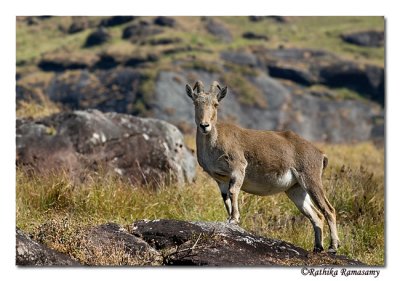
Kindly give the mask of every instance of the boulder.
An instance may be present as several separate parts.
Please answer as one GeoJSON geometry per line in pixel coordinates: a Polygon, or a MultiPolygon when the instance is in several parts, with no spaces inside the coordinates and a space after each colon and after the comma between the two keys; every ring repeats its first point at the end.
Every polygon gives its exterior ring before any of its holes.
{"type": "Polygon", "coordinates": [[[114,174],[130,180],[134,184],[142,184],[157,187],[164,184],[176,183],[180,185],[194,181],[196,160],[190,151],[185,146],[182,134],[175,126],[161,120],[141,118],[123,114],[111,113],[103,113],[97,110],[87,110],[61,113],[35,121],[21,119],[17,120],[17,136],[16,140],[17,148],[17,165],[43,173],[58,170],[66,171],[73,179],[78,181],[92,171],[99,171],[114,174]]]}
{"type": "Polygon", "coordinates": [[[133,20],[137,18],[136,16],[112,16],[102,20],[99,25],[100,26],[107,27],[111,27],[124,24],[133,20]]]}
{"type": "Polygon", "coordinates": [[[367,47],[383,47],[385,43],[385,38],[384,31],[368,30],[366,31],[361,31],[349,33],[345,33],[340,35],[342,40],[348,43],[360,46],[367,47]]]}
{"type": "Polygon", "coordinates": [[[176,25],[176,20],[174,18],[170,17],[163,16],[159,16],[154,19],[154,24],[162,26],[171,27],[175,27],[176,25]]]}
{"type": "Polygon", "coordinates": [[[84,47],[90,47],[100,45],[110,40],[111,39],[111,35],[105,30],[107,29],[100,27],[102,28],[99,28],[95,31],[89,34],[84,45],[84,47]]]}
{"type": "Polygon", "coordinates": [[[17,228],[16,231],[16,265],[21,266],[79,266],[80,264],[72,259],[66,255],[53,250],[44,245],[38,243],[34,241],[27,235],[23,232],[17,228]]]}
{"type": "Polygon", "coordinates": [[[211,17],[203,17],[202,20],[204,21],[206,30],[213,35],[223,42],[228,43],[232,42],[233,38],[230,31],[229,30],[225,25],[218,20],[211,17]]]}
{"type": "Polygon", "coordinates": [[[152,247],[158,251],[163,252],[163,265],[222,266],[270,266],[274,265],[285,266],[294,265],[298,266],[303,265],[362,265],[362,263],[340,255],[318,254],[313,254],[290,243],[253,234],[236,225],[219,222],[191,222],[164,219],[149,221],[137,221],[131,225],[131,233],[145,241],[152,247]]]}
{"type": "MultiPolygon", "coordinates": [[[[103,111],[113,111],[121,113],[134,113],[133,105],[139,97],[139,87],[143,77],[138,71],[131,68],[118,68],[109,70],[99,70],[95,72],[90,72],[86,70],[67,71],[54,77],[50,82],[46,92],[48,97],[54,102],[61,103],[71,110],[79,109],[95,108],[103,111]]],[[[109,66],[112,66],[113,61],[109,61],[109,66]]],[[[103,67],[106,66],[103,60],[103,67]]]]}
{"type": "MultiPolygon", "coordinates": [[[[365,266],[362,262],[340,255],[325,253],[314,253],[284,241],[254,234],[236,225],[223,222],[216,222],[184,221],[169,219],[161,219],[157,220],[140,220],[126,226],[122,226],[111,222],[87,228],[83,230],[78,252],[84,253],[81,262],[86,265],[109,265],[126,264],[144,266],[174,266],[178,265],[201,266],[221,266],[225,267],[240,266],[365,266]],[[111,264],[104,262],[108,260],[111,264]]],[[[80,265],[63,254],[58,253],[29,239],[26,235],[21,238],[17,231],[17,264],[30,265],[80,265]],[[28,239],[29,243],[24,242],[28,239]]]]}
{"type": "Polygon", "coordinates": [[[253,32],[249,31],[250,32],[246,32],[242,34],[242,37],[246,39],[255,40],[262,40],[267,41],[269,39],[268,36],[260,34],[257,34],[253,32]]]}

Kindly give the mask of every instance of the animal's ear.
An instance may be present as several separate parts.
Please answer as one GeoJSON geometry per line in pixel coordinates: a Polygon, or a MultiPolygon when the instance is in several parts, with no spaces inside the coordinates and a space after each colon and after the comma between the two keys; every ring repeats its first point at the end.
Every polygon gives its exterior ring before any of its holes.
{"type": "Polygon", "coordinates": [[[227,92],[227,86],[225,86],[225,87],[221,89],[222,88],[218,87],[220,90],[218,94],[217,95],[218,102],[219,101],[220,101],[226,96],[227,92]]]}
{"type": "Polygon", "coordinates": [[[191,89],[190,85],[186,84],[186,94],[193,100],[195,99],[195,95],[192,88],[191,89]]]}

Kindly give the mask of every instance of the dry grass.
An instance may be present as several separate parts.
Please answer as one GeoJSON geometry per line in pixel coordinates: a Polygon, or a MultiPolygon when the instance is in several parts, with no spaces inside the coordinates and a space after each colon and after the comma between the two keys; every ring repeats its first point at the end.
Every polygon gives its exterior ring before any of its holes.
{"type": "Polygon", "coordinates": [[[39,118],[44,117],[60,112],[60,107],[55,104],[49,101],[44,103],[40,103],[23,101],[19,101],[18,104],[16,112],[16,117],[21,118],[39,118]]]}
{"type": "MultiPolygon", "coordinates": [[[[117,249],[94,251],[90,246],[80,242],[79,230],[106,222],[115,222],[126,226],[139,219],[159,219],[163,218],[193,221],[225,221],[226,213],[217,186],[207,175],[200,171],[196,183],[180,188],[176,186],[166,186],[156,191],[130,185],[118,178],[93,175],[83,186],[76,186],[69,181],[66,176],[55,175],[46,177],[30,176],[18,168],[17,173],[17,226],[39,238],[41,232],[43,242],[60,251],[68,254],[84,263],[97,264],[133,264],[138,261],[131,260],[117,249]]],[[[324,176],[324,184],[328,197],[337,210],[339,236],[343,244],[338,253],[347,255],[371,265],[383,265],[385,244],[384,236],[384,154],[382,149],[378,149],[369,142],[355,145],[320,145],[328,155],[330,162],[324,176]]],[[[284,194],[268,197],[261,197],[243,193],[240,195],[241,226],[254,233],[288,241],[308,249],[313,248],[313,234],[311,225],[299,212],[284,194]]],[[[193,138],[188,137],[189,146],[193,146],[193,138]]],[[[326,238],[325,247],[329,246],[326,238]]]]}

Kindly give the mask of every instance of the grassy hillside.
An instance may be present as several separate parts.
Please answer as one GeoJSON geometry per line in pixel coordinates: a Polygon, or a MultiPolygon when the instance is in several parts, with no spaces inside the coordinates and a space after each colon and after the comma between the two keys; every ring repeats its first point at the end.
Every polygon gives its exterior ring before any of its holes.
{"type": "MultiPolygon", "coordinates": [[[[197,45],[214,50],[234,49],[246,47],[256,44],[261,44],[271,48],[275,48],[281,45],[288,47],[300,47],[320,49],[324,49],[352,59],[371,62],[382,65],[384,61],[384,47],[376,48],[365,48],[345,43],[340,38],[340,33],[362,30],[384,30],[384,17],[288,17],[288,23],[281,23],[271,18],[256,22],[249,21],[248,17],[214,17],[218,22],[222,22],[230,31],[233,36],[233,41],[229,43],[222,42],[210,34],[205,30],[200,17],[175,17],[178,25],[174,28],[168,28],[167,32],[152,36],[156,38],[179,38],[183,40],[178,45],[197,45]],[[251,31],[255,33],[268,36],[268,41],[259,41],[242,38],[242,34],[247,31],[251,31]]],[[[86,50],[83,46],[87,36],[94,27],[85,30],[74,34],[66,34],[63,30],[67,29],[72,22],[71,17],[53,17],[42,21],[37,25],[28,25],[22,21],[17,21],[17,66],[28,65],[33,63],[46,53],[61,51],[78,52],[93,52],[105,50],[112,46],[119,46],[121,50],[129,50],[131,45],[121,38],[123,29],[132,23],[127,23],[109,28],[112,35],[112,40],[104,45],[86,50]]],[[[104,17],[88,17],[88,21],[94,26],[104,17]]],[[[142,49],[157,49],[148,45],[133,44],[142,49]]],[[[151,20],[155,17],[141,17],[145,20],[151,20]]]]}
{"type": "MultiPolygon", "coordinates": [[[[227,216],[216,183],[200,170],[197,182],[184,188],[169,186],[154,191],[141,187],[133,187],[119,179],[110,177],[106,178],[94,175],[83,186],[76,186],[64,176],[54,175],[46,177],[40,176],[29,176],[21,170],[17,170],[17,226],[34,235],[34,238],[83,262],[94,258],[85,255],[87,245],[80,243],[79,233],[86,227],[112,221],[128,226],[135,220],[168,218],[192,221],[225,221],[227,216]]],[[[324,187],[331,202],[337,210],[338,230],[342,245],[338,252],[371,265],[384,265],[384,164],[384,155],[382,150],[369,143],[354,145],[321,145],[322,149],[329,155],[330,163],[324,175],[324,187]]],[[[284,240],[311,250],[313,246],[313,233],[311,225],[284,194],[268,197],[262,197],[240,193],[241,226],[254,233],[284,240]]],[[[99,264],[127,264],[123,257],[116,254],[108,258],[100,253],[96,258],[99,264]]],[[[325,237],[329,237],[327,224],[325,230],[325,237]]],[[[325,247],[328,247],[329,240],[325,238],[325,247]]]]}
{"type": "MultiPolygon", "coordinates": [[[[87,28],[71,35],[67,31],[74,19],[70,17],[54,17],[29,21],[20,16],[17,20],[16,46],[17,86],[27,89],[28,94],[34,93],[37,100],[17,100],[17,117],[43,117],[63,110],[63,105],[52,103],[43,90],[58,73],[42,71],[38,65],[42,58],[51,56],[74,61],[90,61],[93,57],[110,54],[114,58],[145,57],[150,54],[158,56],[158,60],[139,67],[138,71],[147,78],[140,86],[141,102],[134,104],[135,112],[146,113],[145,104],[154,97],[155,79],[161,69],[200,69],[212,73],[218,73],[244,94],[240,98],[240,103],[265,108],[267,104],[260,91],[242,77],[255,75],[258,69],[225,62],[221,65],[220,51],[244,51],[259,45],[269,48],[308,48],[325,50],[352,61],[384,66],[384,47],[374,48],[360,47],[343,42],[340,37],[340,33],[363,30],[384,30],[384,19],[380,17],[285,17],[285,23],[270,17],[256,22],[250,21],[248,17],[213,17],[232,34],[232,42],[225,42],[207,31],[201,17],[175,17],[176,27],[163,27],[162,33],[146,37],[144,42],[133,42],[122,39],[123,29],[132,22],[106,28],[112,39],[101,45],[88,48],[84,47],[86,39],[105,17],[83,17],[87,28]],[[268,37],[267,41],[244,39],[242,34],[249,31],[268,37]],[[170,44],[153,45],[150,40],[168,39],[177,39],[170,44]]],[[[94,257],[88,255],[87,246],[80,241],[80,232],[87,227],[110,221],[129,226],[134,220],[169,218],[184,220],[226,221],[226,212],[216,184],[198,168],[198,180],[185,188],[166,186],[156,191],[140,186],[133,187],[119,178],[91,175],[84,184],[78,185],[70,181],[66,175],[32,175],[21,169],[17,169],[16,190],[16,225],[31,234],[34,238],[83,262],[91,261],[100,264],[137,264],[137,261],[128,260],[117,251],[112,253],[97,253],[94,257]]],[[[319,145],[329,155],[329,165],[324,175],[324,186],[331,202],[337,210],[339,236],[343,245],[338,252],[372,265],[384,265],[385,244],[384,237],[384,150],[369,143],[342,145],[319,145]]],[[[283,194],[271,197],[260,197],[242,193],[240,197],[241,226],[251,232],[288,241],[308,249],[313,248],[313,231],[310,223],[283,194]]],[[[328,89],[320,85],[313,85],[313,90],[333,91],[335,97],[346,99],[361,99],[360,94],[347,88],[328,89]]],[[[193,136],[187,136],[188,145],[195,150],[193,136]]],[[[74,70],[66,70],[60,77],[74,76],[74,70]]],[[[153,23],[154,17],[142,17],[134,21],[143,20],[153,23]]],[[[325,230],[327,238],[328,228],[326,224],[325,230]]],[[[328,248],[328,238],[324,247],[328,248]]]]}

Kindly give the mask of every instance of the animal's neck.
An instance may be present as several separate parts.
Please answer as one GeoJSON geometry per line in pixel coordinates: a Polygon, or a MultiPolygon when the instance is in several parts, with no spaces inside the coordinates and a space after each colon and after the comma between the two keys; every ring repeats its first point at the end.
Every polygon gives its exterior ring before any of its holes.
{"type": "Polygon", "coordinates": [[[218,137],[218,132],[216,126],[214,125],[211,130],[207,135],[205,135],[201,132],[199,128],[197,128],[196,136],[196,140],[197,146],[212,147],[214,147],[216,144],[218,137]]]}

